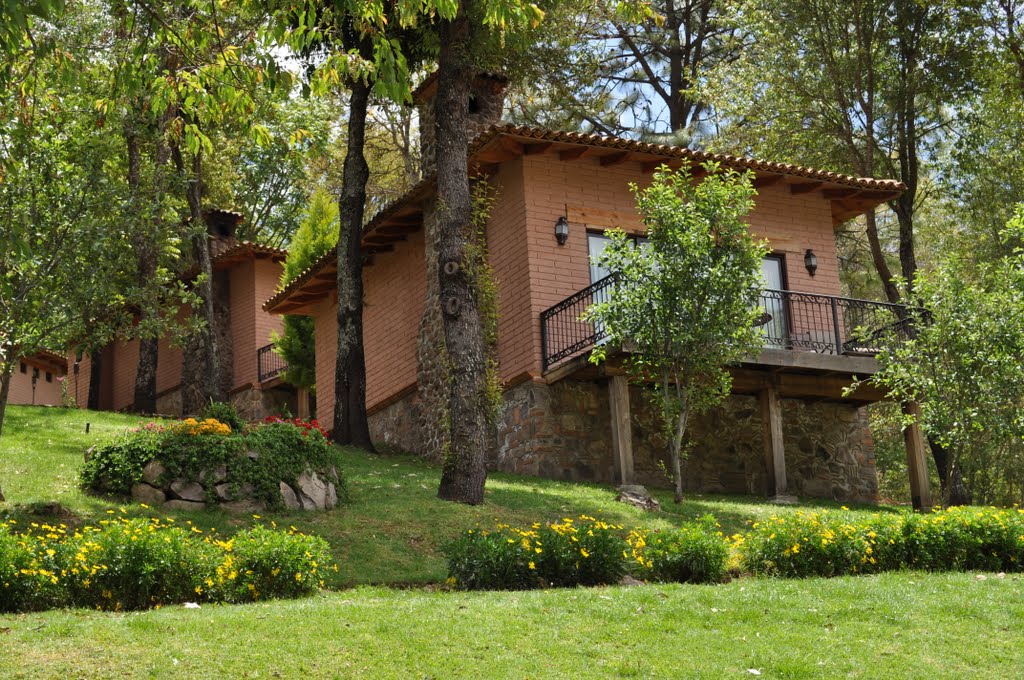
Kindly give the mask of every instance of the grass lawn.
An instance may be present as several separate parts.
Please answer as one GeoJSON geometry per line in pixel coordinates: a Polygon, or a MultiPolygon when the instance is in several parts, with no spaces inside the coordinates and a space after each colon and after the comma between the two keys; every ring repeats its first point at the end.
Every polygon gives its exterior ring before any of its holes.
{"type": "Polygon", "coordinates": [[[1020,677],[1024,662],[1020,623],[1024,618],[1021,577],[977,579],[971,574],[933,575],[907,573],[867,577],[782,581],[743,579],[719,586],[644,586],[504,593],[450,593],[365,587],[309,599],[240,606],[204,606],[196,611],[176,607],[131,614],[107,614],[78,610],[0,617],[0,665],[6,677],[352,677],[387,678],[580,678],[584,677],[687,678],[753,677],[750,668],[766,678],[1003,678],[1020,677]]]}
{"type": "MultiPolygon", "coordinates": [[[[794,511],[747,497],[693,496],[677,507],[667,491],[660,499],[666,511],[654,515],[614,502],[611,488],[497,474],[489,478],[486,505],[473,507],[444,503],[434,498],[440,470],[410,457],[382,457],[346,449],[343,466],[351,501],[331,513],[267,513],[262,519],[323,536],[330,542],[340,569],[326,594],[310,599],[237,606],[170,607],[155,611],[119,614],[75,610],[0,616],[0,667],[3,677],[298,677],[673,677],[781,677],[1019,677],[1024,664],[1022,576],[902,573],[879,576],[785,581],[745,578],[717,586],[641,586],[516,593],[449,593],[427,588],[379,587],[440,582],[447,576],[439,546],[468,527],[500,521],[521,524],[586,513],[631,526],[669,527],[682,519],[713,513],[726,533],[738,532],[760,517],[794,511]]],[[[9,502],[0,505],[0,517],[24,522],[51,519],[73,523],[106,518],[108,512],[146,517],[153,511],[83,494],[77,487],[76,474],[85,448],[139,422],[134,416],[12,406],[0,442],[0,481],[9,502]],[[69,511],[52,518],[54,501],[69,511]]],[[[212,511],[168,515],[229,533],[257,520],[212,511]]],[[[894,508],[862,508],[860,512],[894,512],[894,508]]]]}

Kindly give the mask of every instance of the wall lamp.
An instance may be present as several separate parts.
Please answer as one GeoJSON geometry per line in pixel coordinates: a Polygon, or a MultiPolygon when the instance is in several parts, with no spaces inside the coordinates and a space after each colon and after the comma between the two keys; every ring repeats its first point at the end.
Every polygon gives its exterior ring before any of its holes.
{"type": "Polygon", "coordinates": [[[816,255],[814,253],[812,249],[807,249],[804,258],[804,264],[810,276],[814,276],[818,267],[816,255]]]}
{"type": "Polygon", "coordinates": [[[569,224],[566,216],[563,215],[558,218],[555,224],[555,237],[558,245],[563,246],[567,241],[569,234],[569,224]]]}

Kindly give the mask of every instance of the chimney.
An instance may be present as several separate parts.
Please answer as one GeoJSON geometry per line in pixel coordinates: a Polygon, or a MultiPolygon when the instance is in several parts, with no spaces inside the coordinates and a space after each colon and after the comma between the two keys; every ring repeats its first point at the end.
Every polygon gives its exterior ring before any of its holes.
{"type": "MultiPolygon", "coordinates": [[[[468,138],[472,140],[490,126],[500,120],[503,110],[508,77],[497,73],[482,72],[475,77],[471,86],[468,123],[468,138]]],[[[424,176],[432,172],[435,164],[435,150],[434,99],[437,89],[437,71],[433,71],[412,93],[414,103],[418,107],[419,115],[420,147],[424,176]]]]}

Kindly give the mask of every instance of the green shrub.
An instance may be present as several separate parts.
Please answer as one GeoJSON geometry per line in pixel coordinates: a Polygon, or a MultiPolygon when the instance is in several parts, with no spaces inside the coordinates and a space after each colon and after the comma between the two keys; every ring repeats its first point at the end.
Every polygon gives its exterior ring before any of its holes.
{"type": "Polygon", "coordinates": [[[239,415],[235,407],[230,403],[211,401],[204,409],[200,416],[204,419],[211,419],[216,420],[229,426],[233,432],[241,432],[245,429],[246,423],[239,415]]]}
{"type": "Polygon", "coordinates": [[[628,546],[621,534],[622,527],[612,525],[582,514],[577,521],[567,518],[540,528],[538,544],[543,551],[537,555],[536,565],[541,578],[549,585],[555,587],[590,586],[618,583],[627,571],[625,557],[628,546]]]}
{"type": "Polygon", "coordinates": [[[798,577],[881,572],[908,568],[938,571],[969,570],[1020,571],[1024,556],[1024,510],[958,507],[921,516],[909,513],[894,515],[875,514],[867,518],[853,518],[844,513],[800,512],[784,517],[776,516],[755,524],[746,536],[734,537],[742,568],[752,573],[798,577]]]}
{"type": "Polygon", "coordinates": [[[109,443],[94,447],[80,472],[80,479],[83,487],[96,491],[120,494],[128,494],[132,486],[141,480],[144,466],[160,453],[165,435],[162,427],[153,422],[146,426],[131,430],[119,436],[109,443]]]}
{"type": "Polygon", "coordinates": [[[66,586],[70,600],[74,605],[107,610],[134,610],[187,601],[205,600],[204,591],[211,588],[221,552],[215,545],[193,537],[193,532],[155,520],[123,519],[110,521],[100,526],[85,527],[66,541],[61,550],[66,586]]]}
{"type": "Polygon", "coordinates": [[[75,606],[117,611],[142,609],[187,601],[236,602],[313,594],[323,585],[322,574],[330,563],[329,547],[323,539],[293,532],[283,532],[260,526],[241,532],[229,540],[222,540],[213,532],[204,532],[193,526],[179,527],[170,521],[120,518],[81,528],[70,535],[64,527],[33,526],[33,531],[13,534],[8,525],[0,525],[0,612],[24,611],[60,606],[75,606]]]}
{"type": "Polygon", "coordinates": [[[284,597],[296,597],[313,594],[323,586],[323,573],[330,561],[329,544],[320,537],[304,535],[293,530],[288,533],[272,530],[261,525],[239,532],[232,540],[230,549],[219,569],[225,599],[234,602],[241,602],[284,597]],[[236,572],[236,578],[226,578],[236,572]]]}
{"type": "MultiPolygon", "coordinates": [[[[50,550],[47,539],[38,540],[35,536],[12,534],[8,524],[0,522],[0,612],[8,612],[34,610],[61,604],[63,597],[58,575],[52,565],[46,550],[50,550]]],[[[48,526],[43,530],[56,529],[48,526]]]]}
{"type": "Polygon", "coordinates": [[[646,580],[686,583],[719,583],[725,578],[730,545],[718,530],[714,517],[707,515],[695,522],[686,522],[677,530],[666,532],[634,530],[628,538],[632,558],[636,561],[635,574],[646,580]]]}
{"type": "Polygon", "coordinates": [[[491,531],[479,529],[470,530],[442,549],[448,562],[449,584],[463,590],[520,590],[538,588],[543,584],[536,571],[533,532],[526,532],[500,524],[497,530],[491,531]]]}
{"type": "Polygon", "coordinates": [[[444,548],[449,567],[449,583],[458,588],[468,590],[516,590],[546,587],[564,587],[617,583],[626,572],[625,553],[628,546],[619,534],[621,527],[613,526],[587,516],[580,516],[579,522],[566,518],[559,522],[543,526],[538,523],[527,530],[500,524],[494,531],[477,529],[471,530],[444,548]]]}
{"type": "MultiPolygon", "coordinates": [[[[213,418],[202,420],[191,418],[162,425],[154,423],[128,432],[109,443],[95,448],[80,474],[81,485],[90,490],[127,495],[135,483],[141,481],[145,465],[156,458],[166,468],[165,478],[202,482],[205,474],[223,466],[227,473],[230,493],[237,494],[242,485],[251,485],[253,489],[249,496],[277,508],[283,504],[279,484],[280,480],[292,484],[308,467],[333,482],[340,499],[346,498],[344,481],[337,473],[338,453],[315,421],[270,419],[242,430],[233,430],[225,423],[213,418]]],[[[215,501],[214,485],[206,485],[209,501],[215,501]]]]}
{"type": "Polygon", "coordinates": [[[987,508],[953,507],[924,516],[908,516],[904,521],[903,532],[906,549],[906,567],[936,571],[959,570],[1021,571],[1024,560],[1024,510],[987,508]]]}

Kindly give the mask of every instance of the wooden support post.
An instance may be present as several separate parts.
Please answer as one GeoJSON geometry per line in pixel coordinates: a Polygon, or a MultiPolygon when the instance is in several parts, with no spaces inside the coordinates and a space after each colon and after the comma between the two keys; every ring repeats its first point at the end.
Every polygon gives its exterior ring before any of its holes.
{"type": "Polygon", "coordinates": [[[304,419],[308,419],[310,415],[309,404],[309,391],[305,388],[297,388],[297,417],[304,419]]]}
{"type": "Polygon", "coordinates": [[[613,451],[619,475],[620,484],[633,484],[634,473],[629,388],[626,376],[616,375],[610,378],[608,384],[612,434],[613,451]]]}
{"type": "Polygon", "coordinates": [[[924,512],[929,511],[932,505],[930,485],[926,460],[926,449],[924,437],[920,427],[921,411],[919,404],[915,402],[909,402],[902,405],[903,413],[914,416],[914,423],[904,428],[904,435],[913,508],[924,512]]]}
{"type": "Polygon", "coordinates": [[[781,503],[796,503],[796,498],[788,494],[785,459],[782,412],[777,389],[773,383],[759,392],[761,411],[765,465],[768,477],[767,494],[771,501],[781,503]]]}

